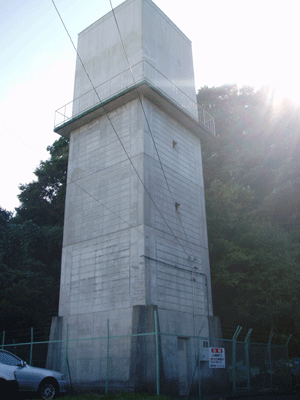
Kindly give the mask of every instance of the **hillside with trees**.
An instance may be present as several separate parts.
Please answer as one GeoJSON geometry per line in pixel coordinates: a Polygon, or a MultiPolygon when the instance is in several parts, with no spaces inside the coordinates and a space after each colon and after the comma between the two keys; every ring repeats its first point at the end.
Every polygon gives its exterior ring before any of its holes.
{"type": "Polygon", "coordinates": [[[300,139],[300,109],[285,99],[280,104],[274,104],[272,88],[263,88],[256,92],[250,87],[237,88],[234,84],[216,88],[202,88],[198,93],[198,102],[215,117],[217,138],[203,142],[203,161],[212,282],[214,312],[221,317],[222,323],[247,326],[299,336],[300,318],[299,290],[300,286],[300,139]]]}
{"type": "MultiPolygon", "coordinates": [[[[300,337],[300,306],[299,302],[300,268],[300,109],[286,99],[278,104],[274,102],[274,95],[270,87],[256,91],[250,87],[239,88],[234,84],[216,88],[203,87],[198,93],[198,103],[215,117],[217,137],[204,139],[202,146],[214,311],[215,315],[220,315],[223,326],[238,325],[286,334],[293,333],[294,337],[300,337]]],[[[35,172],[36,181],[20,186],[20,206],[14,215],[0,208],[0,331],[48,324],[52,316],[57,314],[67,164],[68,152],[68,141],[62,137],[48,147],[50,158],[39,165],[35,172]]]]}
{"type": "Polygon", "coordinates": [[[35,170],[36,180],[28,184],[20,186],[19,200],[21,204],[14,216],[9,212],[0,208],[0,330],[14,330],[34,326],[43,326],[49,324],[53,315],[57,315],[63,225],[68,153],[68,143],[66,139],[60,138],[47,148],[51,157],[46,161],[41,163],[35,170]]]}

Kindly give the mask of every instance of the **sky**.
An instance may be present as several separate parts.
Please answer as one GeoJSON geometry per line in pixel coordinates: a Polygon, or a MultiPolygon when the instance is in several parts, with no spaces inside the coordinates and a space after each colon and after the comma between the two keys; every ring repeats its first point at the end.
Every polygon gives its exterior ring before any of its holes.
{"type": "MultiPolygon", "coordinates": [[[[33,172],[42,160],[46,160],[50,155],[45,149],[59,137],[53,131],[55,110],[72,100],[76,54],[51,0],[0,0],[0,140],[0,207],[12,212],[19,204],[17,196],[20,184],[28,183],[35,179],[33,172]]],[[[258,89],[264,85],[272,85],[276,87],[278,96],[288,96],[300,105],[300,62],[299,51],[300,25],[298,21],[299,2],[295,0],[205,0],[154,0],[155,4],[165,13],[192,42],[196,90],[205,85],[209,87],[235,83],[240,86],[251,85],[258,89]]],[[[109,0],[54,0],[74,43],[77,44],[77,34],[111,10],[109,0]]],[[[112,0],[113,7],[119,6],[124,0],[112,0]]]]}

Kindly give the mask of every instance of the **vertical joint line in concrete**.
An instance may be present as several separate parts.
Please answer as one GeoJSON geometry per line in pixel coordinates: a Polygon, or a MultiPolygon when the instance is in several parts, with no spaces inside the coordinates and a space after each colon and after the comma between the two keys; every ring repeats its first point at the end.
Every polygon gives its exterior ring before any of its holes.
{"type": "Polygon", "coordinates": [[[158,325],[157,310],[154,310],[154,315],[155,331],[156,349],[156,377],[157,395],[161,394],[160,393],[160,379],[159,360],[159,346],[158,329],[158,325]]]}
{"type": "Polygon", "coordinates": [[[106,380],[105,393],[107,396],[108,392],[108,388],[109,372],[109,319],[107,319],[107,361],[106,376],[106,380]]]}

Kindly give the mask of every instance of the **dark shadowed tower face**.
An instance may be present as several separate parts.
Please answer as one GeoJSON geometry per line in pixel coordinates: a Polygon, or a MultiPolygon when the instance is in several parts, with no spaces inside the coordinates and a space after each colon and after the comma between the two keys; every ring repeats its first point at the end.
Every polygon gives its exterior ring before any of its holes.
{"type": "MultiPolygon", "coordinates": [[[[94,91],[81,63],[77,59],[72,113],[67,121],[61,120],[55,131],[70,138],[70,149],[65,217],[59,314],[59,324],[64,338],[68,324],[70,337],[82,338],[106,335],[108,318],[112,335],[129,334],[147,329],[144,320],[152,321],[153,310],[157,310],[161,332],[174,333],[181,337],[194,335],[205,322],[202,334],[208,336],[208,317],[212,312],[200,137],[213,127],[211,120],[206,128],[200,123],[195,90],[191,44],[185,35],[149,0],[128,0],[115,9],[116,22],[113,13],[109,13],[79,34],[78,51],[98,95],[94,91]]],[[[102,348],[83,348],[69,349],[70,364],[73,370],[73,380],[90,379],[102,348]]],[[[122,356],[128,368],[121,376],[124,381],[128,380],[135,353],[131,345],[122,349],[122,356]]],[[[121,350],[116,348],[111,354],[119,357],[121,350]]],[[[187,343],[183,341],[179,347],[184,349],[187,343]]]]}

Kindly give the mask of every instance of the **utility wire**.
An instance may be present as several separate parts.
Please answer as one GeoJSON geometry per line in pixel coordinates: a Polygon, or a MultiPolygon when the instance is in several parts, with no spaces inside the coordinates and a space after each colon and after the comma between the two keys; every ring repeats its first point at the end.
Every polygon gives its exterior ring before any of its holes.
{"type": "Polygon", "coordinates": [[[33,148],[25,142],[17,135],[3,124],[0,121],[0,125],[6,129],[7,131],[11,133],[18,139],[26,146],[32,150],[32,151],[36,153],[40,156],[42,155],[33,148]]]}
{"type": "MultiPolygon", "coordinates": [[[[133,163],[120,138],[104,105],[101,105],[107,118],[123,149],[138,178],[142,184],[147,194],[167,226],[169,229],[172,235],[176,239],[186,255],[189,256],[188,254],[179,240],[173,232],[166,220],[153,199],[150,193],[146,187],[138,172],[133,163]]],[[[100,105],[102,101],[89,75],[72,39],[64,22],[55,4],[54,0],[51,0],[61,21],[68,36],[76,53],[81,64],[96,95],[100,105]]]]}
{"type": "MultiPolygon", "coordinates": [[[[67,180],[75,185],[85,193],[88,195],[101,205],[110,212],[127,224],[130,228],[134,229],[139,233],[142,235],[145,235],[139,229],[134,226],[130,225],[129,223],[116,213],[113,211],[99,200],[87,191],[81,186],[73,180],[68,177],[67,176],[67,180]]],[[[15,135],[23,144],[27,146],[34,152],[39,155],[41,154],[35,149],[30,146],[16,135],[15,135]]],[[[0,122],[0,126],[1,125],[10,132],[14,134],[12,131],[0,122]]]]}
{"type": "MultiPolygon", "coordinates": [[[[176,209],[176,204],[171,191],[162,162],[160,156],[149,121],[148,120],[144,106],[138,89],[136,88],[137,95],[140,103],[148,129],[156,152],[163,175],[169,192],[175,208],[175,212],[179,220],[183,230],[189,250],[193,256],[195,262],[197,259],[192,250],[189,242],[187,236],[182,220],[179,214],[176,209]]],[[[136,84],[131,64],[129,60],[125,46],[119,26],[111,0],[109,0],[116,25],[122,45],[124,53],[132,75],[133,83],[136,84]]],[[[195,280],[193,276],[194,269],[192,269],[192,287],[193,309],[194,333],[196,336],[196,329],[195,320],[196,316],[195,307],[195,283],[194,285],[195,280]]],[[[190,260],[190,255],[186,252],[183,246],[177,237],[173,233],[173,235],[184,251],[190,260]]],[[[171,230],[167,223],[166,223],[170,230],[171,230]]]]}
{"type": "MultiPolygon", "coordinates": [[[[157,154],[161,169],[162,169],[163,175],[169,192],[174,205],[175,207],[175,201],[172,194],[162,163],[158,149],[149,123],[140,94],[137,88],[136,89],[136,90],[142,109],[152,141],[153,141],[154,147],[157,154]]],[[[134,77],[133,71],[125,46],[119,26],[111,0],[109,0],[111,7],[111,8],[116,25],[120,38],[125,56],[132,76],[133,82],[136,85],[136,81],[134,77]]],[[[176,214],[179,220],[186,238],[186,241],[188,245],[189,249],[192,254],[194,258],[196,258],[194,255],[189,243],[186,232],[184,228],[182,220],[180,217],[179,213],[175,211],[176,214]]],[[[176,239],[178,240],[177,236],[176,239]]]]}
{"type": "Polygon", "coordinates": [[[97,202],[111,213],[122,220],[124,222],[131,228],[136,230],[139,233],[144,236],[144,233],[134,226],[131,225],[119,215],[113,211],[108,207],[104,204],[98,199],[79,185],[74,181],[69,178],[67,178],[69,182],[74,184],[75,185],[85,193],[88,195],[97,202]]]}

